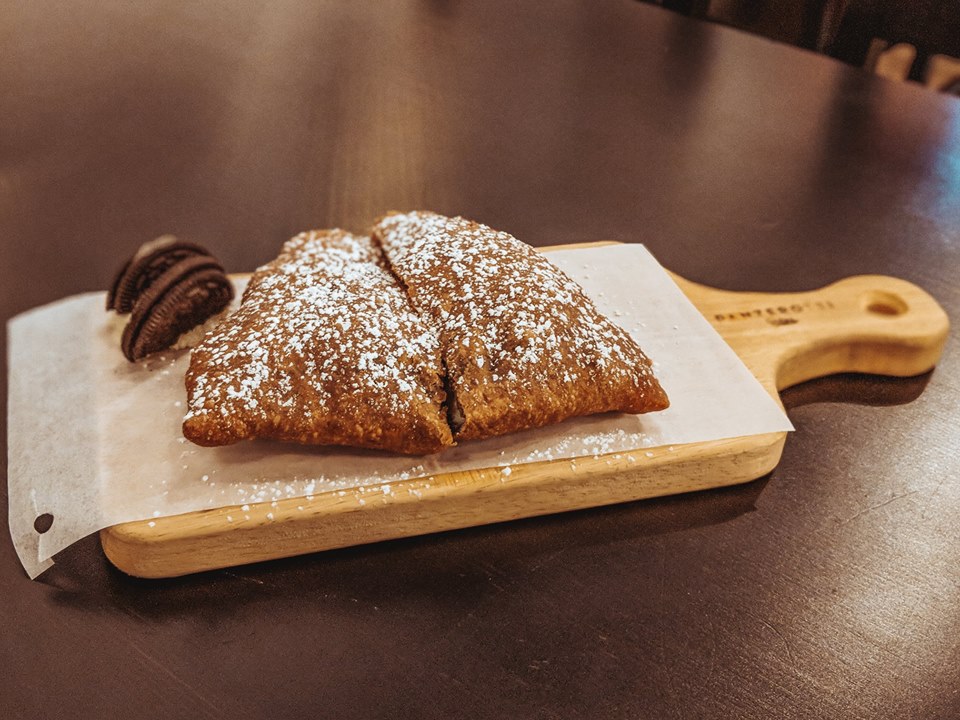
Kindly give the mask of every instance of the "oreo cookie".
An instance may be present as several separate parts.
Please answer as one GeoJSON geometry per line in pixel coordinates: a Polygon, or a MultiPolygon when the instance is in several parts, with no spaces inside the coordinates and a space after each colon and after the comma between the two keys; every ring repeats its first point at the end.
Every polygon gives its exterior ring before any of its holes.
{"type": "Polygon", "coordinates": [[[188,257],[203,256],[212,257],[206,249],[197,244],[181,241],[171,235],[164,235],[142,245],[137,251],[121,268],[116,275],[107,296],[107,310],[114,310],[121,314],[131,312],[138,298],[171,267],[188,257]]]}
{"type": "Polygon", "coordinates": [[[124,330],[121,343],[122,351],[128,360],[135,361],[173,345],[181,335],[224,309],[234,297],[233,287],[219,263],[211,255],[192,254],[169,266],[140,293],[133,306],[130,320],[124,330]]]}

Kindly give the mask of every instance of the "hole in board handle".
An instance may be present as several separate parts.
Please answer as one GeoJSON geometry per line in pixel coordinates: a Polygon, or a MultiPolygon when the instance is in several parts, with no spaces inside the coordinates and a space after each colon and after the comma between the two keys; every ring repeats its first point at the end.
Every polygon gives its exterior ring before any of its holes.
{"type": "Polygon", "coordinates": [[[895,294],[883,291],[870,291],[860,297],[861,307],[868,312],[879,315],[892,316],[897,316],[906,313],[909,308],[906,302],[899,296],[895,294]]]}
{"type": "Polygon", "coordinates": [[[35,517],[34,526],[35,531],[39,534],[43,534],[49,531],[52,526],[55,517],[49,513],[44,513],[35,517]]]}

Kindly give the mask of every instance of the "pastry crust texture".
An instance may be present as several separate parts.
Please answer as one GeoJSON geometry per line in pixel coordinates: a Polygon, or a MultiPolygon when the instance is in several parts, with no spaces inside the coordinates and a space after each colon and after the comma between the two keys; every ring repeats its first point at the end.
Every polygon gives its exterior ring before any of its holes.
{"type": "Polygon", "coordinates": [[[481,439],[558,422],[571,417],[611,411],[642,413],[665,409],[670,402],[652,372],[651,362],[627,332],[603,316],[579,286],[534,249],[508,234],[471,221],[423,211],[384,216],[373,228],[373,237],[382,246],[388,263],[406,289],[413,304],[438,334],[446,373],[451,425],[457,440],[481,439]]]}
{"type": "Polygon", "coordinates": [[[428,454],[453,444],[444,406],[443,370],[437,334],[412,307],[401,285],[387,267],[380,249],[369,238],[334,230],[304,232],[286,243],[276,259],[257,270],[244,293],[240,308],[211,332],[193,351],[185,380],[189,407],[182,426],[185,438],[204,446],[224,445],[251,438],[265,438],[311,444],[359,446],[408,454],[428,454]]]}

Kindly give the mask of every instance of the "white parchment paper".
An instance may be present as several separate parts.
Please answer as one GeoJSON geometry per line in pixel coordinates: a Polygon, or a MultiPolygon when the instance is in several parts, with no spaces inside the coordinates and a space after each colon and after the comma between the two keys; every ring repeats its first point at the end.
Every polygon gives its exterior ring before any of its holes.
{"type": "Polygon", "coordinates": [[[183,377],[189,358],[188,350],[166,352],[136,364],[127,363],[118,347],[124,319],[104,311],[104,293],[79,295],[21,314],[8,323],[9,357],[8,479],[11,534],[19,556],[31,578],[50,566],[52,555],[88,534],[113,524],[216,507],[271,501],[458,470],[525,463],[792,430],[784,413],[642,245],[622,245],[550,252],[548,258],[581,284],[603,312],[631,333],[655,363],[655,370],[672,403],[667,411],[640,416],[612,414],[572,420],[558,425],[463,445],[423,459],[341,448],[313,448],[270,442],[250,442],[222,448],[200,448],[186,441],[179,430],[186,403],[183,377]],[[51,528],[42,534],[33,527],[37,516],[52,515],[51,528]]]}

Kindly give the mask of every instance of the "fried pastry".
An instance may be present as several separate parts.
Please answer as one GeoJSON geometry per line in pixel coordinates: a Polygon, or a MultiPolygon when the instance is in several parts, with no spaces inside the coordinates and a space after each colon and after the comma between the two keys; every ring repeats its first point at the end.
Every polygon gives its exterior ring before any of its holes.
{"type": "Polygon", "coordinates": [[[412,454],[432,453],[453,443],[446,417],[441,362],[437,335],[417,314],[371,238],[336,230],[306,232],[287,242],[276,259],[257,270],[244,293],[240,308],[210,333],[192,353],[186,380],[189,408],[182,426],[185,437],[201,446],[223,445],[250,438],[266,438],[309,444],[349,445],[412,454]]]}
{"type": "Polygon", "coordinates": [[[670,403],[651,370],[651,362],[628,333],[602,315],[580,287],[539,253],[506,233],[460,218],[450,218],[427,212],[386,215],[372,231],[415,307],[438,333],[447,377],[447,399],[450,422],[457,440],[480,439],[558,422],[570,417],[610,411],[641,413],[664,409],[670,403]]]}

